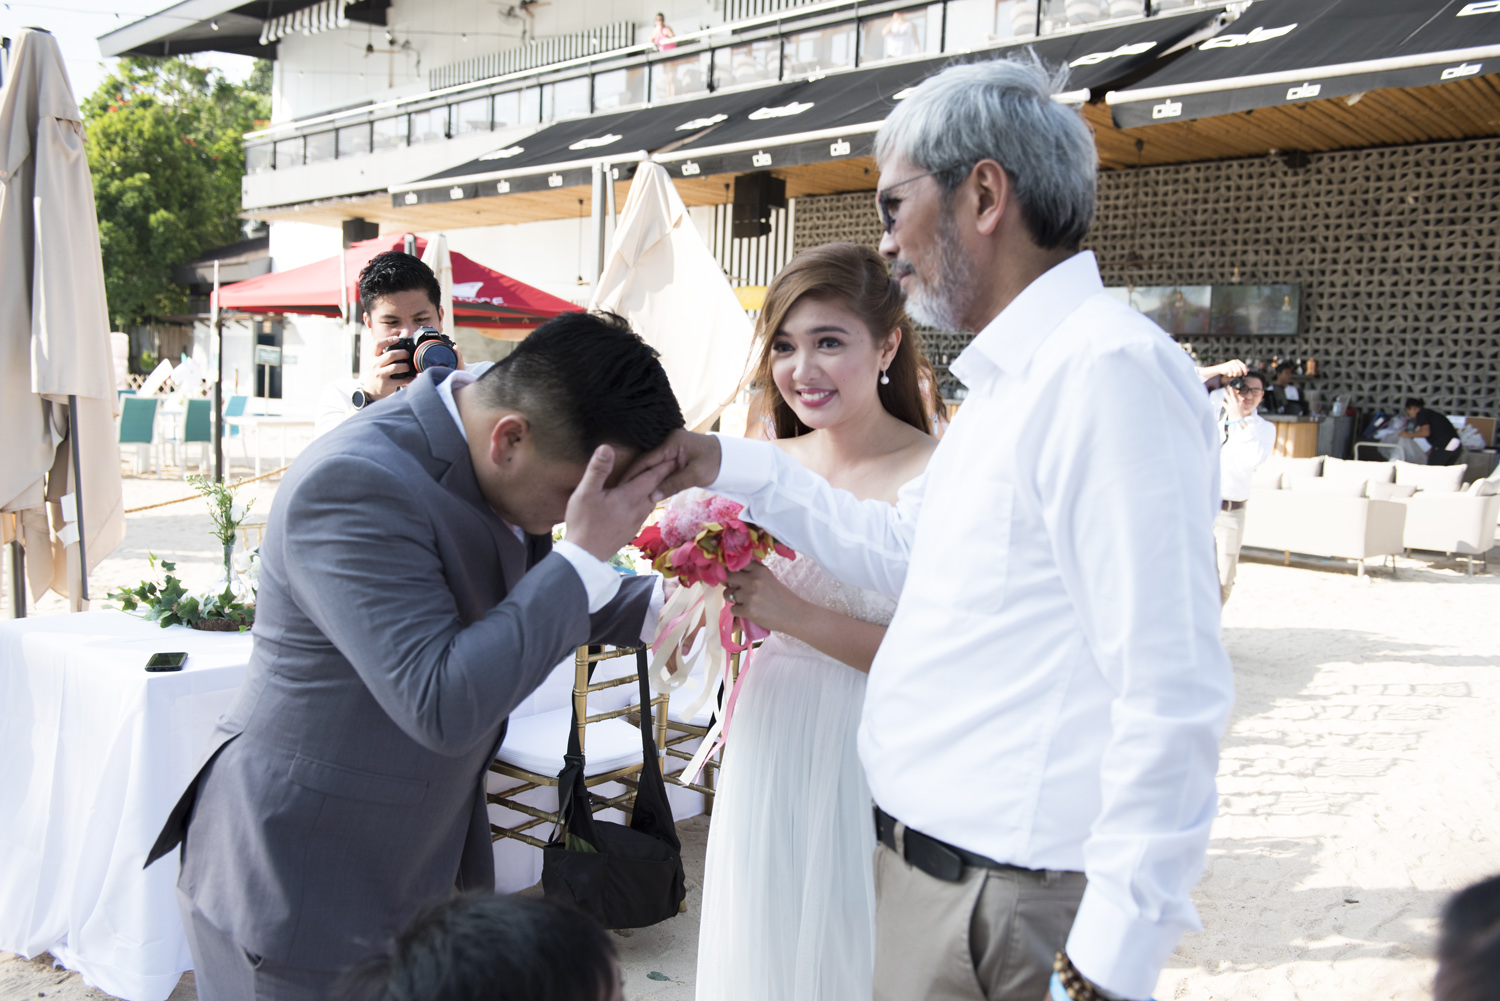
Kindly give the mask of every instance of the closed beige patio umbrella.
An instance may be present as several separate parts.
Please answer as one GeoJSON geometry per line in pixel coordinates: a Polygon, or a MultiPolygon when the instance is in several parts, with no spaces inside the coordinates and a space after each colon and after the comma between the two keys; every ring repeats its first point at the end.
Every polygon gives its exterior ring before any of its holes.
{"type": "Polygon", "coordinates": [[[634,177],[593,301],[593,308],[610,310],[624,316],[658,353],[690,430],[707,430],[738,392],[748,372],[753,328],[721,267],[703,241],[667,171],[656,163],[643,163],[634,177]]]}
{"type": "Polygon", "coordinates": [[[114,416],[117,404],[97,223],[80,111],[73,97],[56,40],[46,31],[29,29],[19,34],[0,99],[0,261],[0,414],[0,512],[18,515],[25,547],[27,581],[37,596],[49,587],[68,598],[75,611],[87,607],[87,573],[122,542],[125,528],[114,416]]]}

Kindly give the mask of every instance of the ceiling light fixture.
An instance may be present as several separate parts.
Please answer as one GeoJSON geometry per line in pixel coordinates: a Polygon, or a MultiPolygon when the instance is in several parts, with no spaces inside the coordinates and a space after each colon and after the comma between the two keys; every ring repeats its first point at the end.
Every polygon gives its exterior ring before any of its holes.
{"type": "Polygon", "coordinates": [[[216,31],[220,30],[218,24],[216,20],[211,20],[210,23],[211,30],[216,31]]]}

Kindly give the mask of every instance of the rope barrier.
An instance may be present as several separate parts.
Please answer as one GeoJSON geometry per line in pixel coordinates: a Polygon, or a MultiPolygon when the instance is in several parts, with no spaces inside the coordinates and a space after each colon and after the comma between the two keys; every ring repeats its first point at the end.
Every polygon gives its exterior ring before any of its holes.
{"type": "MultiPolygon", "coordinates": [[[[124,514],[129,515],[192,500],[201,499],[202,494],[195,494],[184,497],[124,510],[124,514]]],[[[237,489],[241,486],[277,475],[289,469],[288,465],[257,476],[240,480],[228,485],[228,489],[232,490],[237,489]]]]}

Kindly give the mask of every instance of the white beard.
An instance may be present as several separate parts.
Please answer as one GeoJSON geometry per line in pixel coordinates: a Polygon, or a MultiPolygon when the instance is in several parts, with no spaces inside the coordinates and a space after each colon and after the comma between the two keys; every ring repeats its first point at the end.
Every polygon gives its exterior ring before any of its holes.
{"type": "Polygon", "coordinates": [[[974,298],[971,261],[961,254],[952,211],[944,213],[938,232],[940,257],[936,279],[929,283],[913,272],[906,303],[907,313],[920,324],[943,331],[965,330],[965,318],[974,298]]]}

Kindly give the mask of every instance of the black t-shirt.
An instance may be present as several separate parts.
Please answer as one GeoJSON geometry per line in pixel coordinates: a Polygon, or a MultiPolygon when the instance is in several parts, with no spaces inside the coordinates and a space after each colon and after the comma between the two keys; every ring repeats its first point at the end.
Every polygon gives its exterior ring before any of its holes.
{"type": "Polygon", "coordinates": [[[1420,409],[1409,426],[1409,430],[1415,430],[1425,426],[1429,427],[1428,443],[1434,451],[1444,450],[1448,442],[1457,436],[1455,428],[1445,416],[1429,408],[1420,409]]]}

